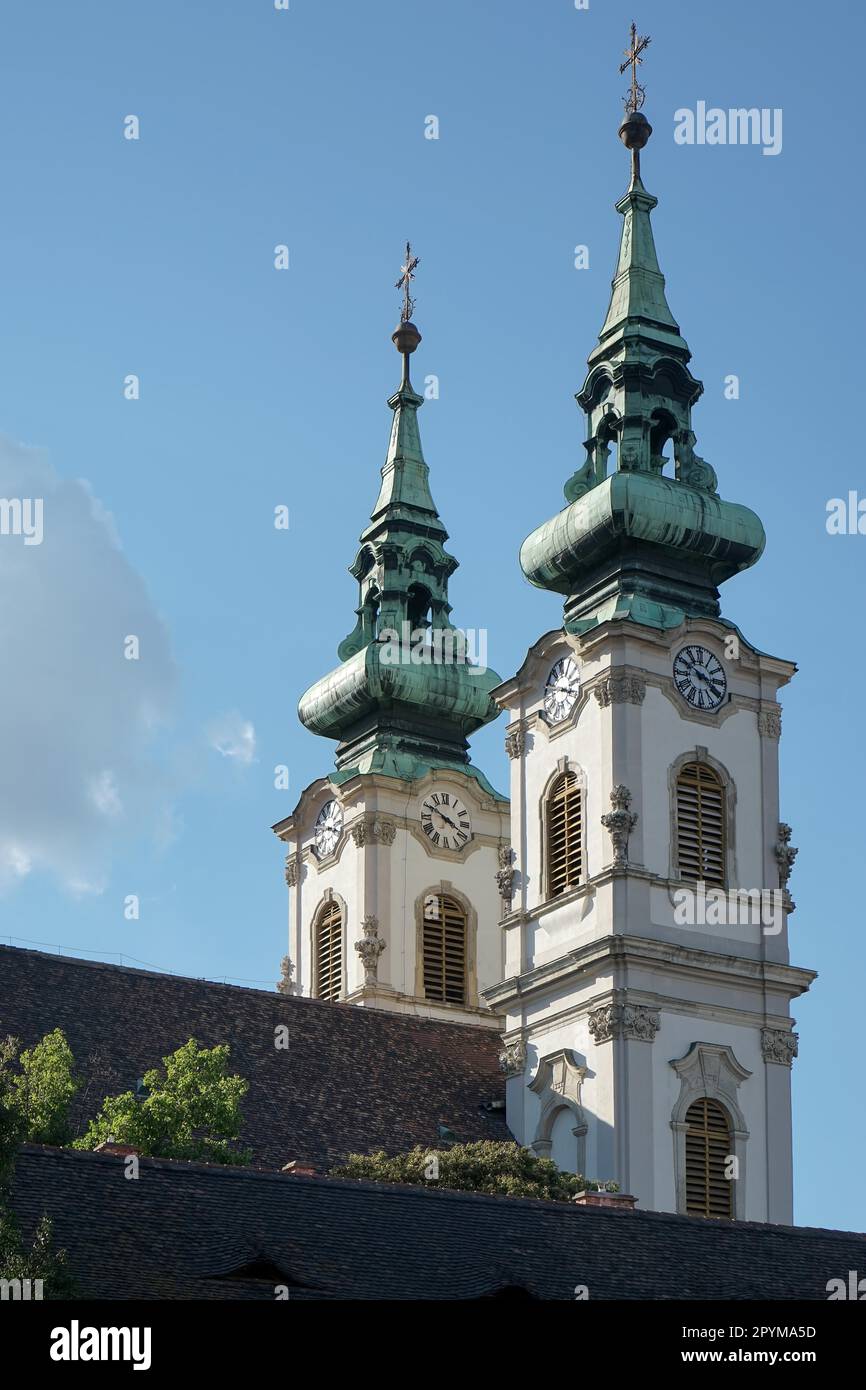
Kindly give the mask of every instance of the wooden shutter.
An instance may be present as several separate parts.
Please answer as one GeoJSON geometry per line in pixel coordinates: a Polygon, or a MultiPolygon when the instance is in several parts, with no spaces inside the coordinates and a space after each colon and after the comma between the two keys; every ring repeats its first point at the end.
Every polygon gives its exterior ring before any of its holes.
{"type": "Polygon", "coordinates": [[[424,995],[426,999],[447,1003],[465,1004],[466,986],[467,913],[456,899],[441,893],[434,893],[425,897],[423,927],[423,965],[424,995]]]}
{"type": "Polygon", "coordinates": [[[677,846],[678,873],[681,879],[696,882],[701,880],[712,886],[724,887],[726,882],[725,863],[726,858],[725,789],[718,774],[706,764],[697,762],[685,765],[678,774],[676,790],[677,846]]]}
{"type": "Polygon", "coordinates": [[[690,1214],[731,1219],[733,1212],[733,1184],[725,1175],[726,1162],[731,1153],[731,1134],[727,1116],[721,1105],[714,1100],[704,1097],[691,1104],[686,1115],[686,1213],[690,1214]]]}
{"type": "Polygon", "coordinates": [[[341,911],[336,903],[331,902],[324,907],[317,920],[315,932],[315,994],[318,999],[335,1000],[340,998],[342,990],[343,948],[343,927],[341,911]]]}
{"type": "Polygon", "coordinates": [[[554,784],[548,796],[547,809],[547,860],[548,896],[553,897],[579,884],[582,871],[582,803],[580,782],[574,772],[565,772],[554,784]]]}

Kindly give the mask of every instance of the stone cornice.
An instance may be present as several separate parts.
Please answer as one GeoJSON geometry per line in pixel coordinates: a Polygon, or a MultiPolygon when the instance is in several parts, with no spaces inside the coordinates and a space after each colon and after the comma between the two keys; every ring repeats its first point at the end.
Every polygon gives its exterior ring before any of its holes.
{"type": "Polygon", "coordinates": [[[675,628],[663,630],[639,626],[633,622],[608,621],[590,629],[577,640],[577,653],[582,656],[605,650],[621,638],[633,643],[635,639],[668,652],[677,643],[695,639],[703,635],[721,642],[731,633],[736,634],[740,642],[740,656],[734,665],[739,664],[746,669],[778,677],[777,686],[786,685],[797,671],[797,664],[785,658],[776,657],[752,647],[734,624],[721,617],[717,619],[691,617],[675,628]]]}
{"type": "MultiPolygon", "coordinates": [[[[695,1025],[715,1021],[727,1026],[739,1026],[756,1029],[775,1027],[786,1032],[793,1020],[785,1014],[766,1013],[764,998],[756,990],[755,1009],[749,1009],[720,1003],[708,1004],[704,1001],[699,1002],[648,989],[629,988],[627,992],[629,1000],[656,1012],[693,1020],[695,1025]]],[[[563,1026],[572,1028],[611,1000],[614,991],[605,986],[542,1017],[536,1017],[532,1024],[533,1036],[539,1044],[548,1034],[559,1037],[563,1026]]],[[[512,1028],[516,1036],[520,1029],[512,1028]]]]}
{"type": "Polygon", "coordinates": [[[514,676],[504,681],[491,692],[493,699],[503,708],[510,708],[521,692],[533,687],[543,670],[545,663],[552,659],[553,652],[560,648],[565,647],[576,653],[579,647],[575,639],[565,632],[564,628],[552,629],[544,634],[528,649],[527,654],[514,676]]]}
{"type": "Polygon", "coordinates": [[[700,976],[724,983],[734,983],[761,990],[770,986],[791,998],[805,992],[816,977],[817,972],[766,960],[700,950],[656,939],[622,935],[608,935],[579,947],[518,977],[512,977],[484,991],[484,996],[493,1007],[504,1008],[518,999],[527,1000],[569,983],[579,983],[581,976],[589,980],[603,971],[638,965],[688,977],[700,976]]]}

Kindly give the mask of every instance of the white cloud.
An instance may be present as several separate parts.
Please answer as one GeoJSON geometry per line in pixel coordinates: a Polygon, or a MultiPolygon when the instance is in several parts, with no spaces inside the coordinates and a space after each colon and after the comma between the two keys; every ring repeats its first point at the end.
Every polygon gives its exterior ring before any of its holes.
{"type": "Polygon", "coordinates": [[[123,808],[118,791],[115,776],[111,769],[106,769],[91,782],[89,790],[90,797],[97,810],[106,816],[111,817],[122,815],[123,808]]]}
{"type": "Polygon", "coordinates": [[[166,627],[154,608],[143,583],[122,552],[113,519],[84,482],[60,478],[43,453],[0,437],[0,498],[43,499],[42,543],[25,545],[22,536],[0,533],[0,651],[3,655],[0,708],[0,887],[8,887],[41,870],[53,874],[70,892],[101,892],[119,835],[155,833],[170,797],[165,773],[153,755],[152,736],[166,722],[174,702],[176,675],[166,627]],[[138,637],[139,660],[126,660],[123,645],[130,634],[138,637]]]}
{"type": "Polygon", "coordinates": [[[231,712],[213,721],[208,727],[207,734],[210,746],[223,756],[235,760],[241,765],[248,765],[255,760],[256,738],[254,725],[236,712],[231,712]]]}

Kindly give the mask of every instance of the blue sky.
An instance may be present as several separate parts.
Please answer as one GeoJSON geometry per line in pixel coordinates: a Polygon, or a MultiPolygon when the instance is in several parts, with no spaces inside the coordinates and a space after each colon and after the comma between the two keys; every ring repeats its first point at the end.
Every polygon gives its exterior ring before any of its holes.
{"type": "MultiPolygon", "coordinates": [[[[515,561],[523,535],[561,506],[561,486],[582,456],[582,419],[573,400],[607,305],[628,163],[616,137],[625,82],[616,71],[632,17],[654,39],[643,72],[655,134],[642,163],[669,297],[707,391],[694,413],[699,451],[716,467],[723,496],[750,504],[764,519],[769,545],[758,567],[726,585],[723,610],[757,646],[801,663],[784,700],[783,815],[794,827],[792,959],[822,972],[810,998],[795,1005],[802,1050],[794,1069],[798,1221],[864,1228],[863,1117],[859,1064],[865,956],[856,873],[862,859],[863,574],[866,538],[826,534],[826,501],[866,487],[858,437],[843,443],[862,383],[860,99],[850,55],[864,44],[863,12],[844,3],[646,3],[641,11],[595,0],[582,12],[569,0],[375,0],[293,0],[287,13],[267,1],[72,5],[9,5],[4,16],[0,94],[0,420],[7,477],[35,469],[65,530],[30,593],[31,571],[5,569],[4,807],[24,808],[32,852],[12,865],[0,903],[0,935],[202,976],[272,983],[285,945],[285,882],[270,824],[289,812],[302,788],[332,766],[333,749],[297,725],[297,696],[335,663],[335,646],[354,623],[355,584],[345,572],[377,491],[399,362],[389,339],[398,313],[393,283],[407,235],[421,256],[416,320],[424,336],[415,377],[438,374],[441,394],[420,415],[433,492],[461,566],[450,586],[456,623],[489,630],[489,663],[506,677],[562,612],[556,598],[528,587],[515,561]],[[675,144],[674,110],[706,104],[783,108],[783,149],[675,144]],[[84,661],[88,638],[142,632],[139,663],[84,661]],[[276,244],[289,245],[290,271],[272,268],[276,244]],[[123,399],[126,374],[140,375],[140,400],[123,399]],[[590,247],[590,269],[573,269],[574,245],[590,247]],[[289,532],[272,527],[277,504],[291,508],[289,532]],[[275,791],[273,768],[290,766],[289,792],[275,791]],[[140,140],[122,138],[126,115],[140,117],[140,140]],[[727,374],[740,376],[740,400],[724,399],[727,374]],[[128,894],[140,896],[139,921],[123,917],[128,894]],[[424,139],[426,116],[439,117],[440,139],[424,139]],[[86,763],[99,743],[106,775],[86,763]],[[88,765],[87,804],[74,777],[88,765]]],[[[502,789],[508,779],[500,723],[474,740],[474,759],[502,789]]]]}

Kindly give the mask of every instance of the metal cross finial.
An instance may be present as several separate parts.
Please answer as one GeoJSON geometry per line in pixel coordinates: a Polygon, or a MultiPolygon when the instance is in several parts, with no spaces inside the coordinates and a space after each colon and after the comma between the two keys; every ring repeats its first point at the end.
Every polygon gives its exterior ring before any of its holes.
{"type": "Polygon", "coordinates": [[[645,97],[645,88],[637,82],[637,69],[643,60],[640,55],[651,42],[650,36],[638,36],[635,23],[631,24],[631,42],[630,49],[625,51],[626,61],[620,65],[619,71],[621,75],[631,66],[631,85],[625,100],[625,107],[627,114],[634,113],[642,107],[645,97]]]}
{"type": "Polygon", "coordinates": [[[405,262],[401,268],[401,275],[394,287],[403,290],[404,296],[403,305],[401,311],[401,322],[410,322],[416,301],[410,296],[410,285],[415,276],[415,272],[420,262],[417,256],[413,257],[410,244],[407,240],[406,247],[405,262]]]}

